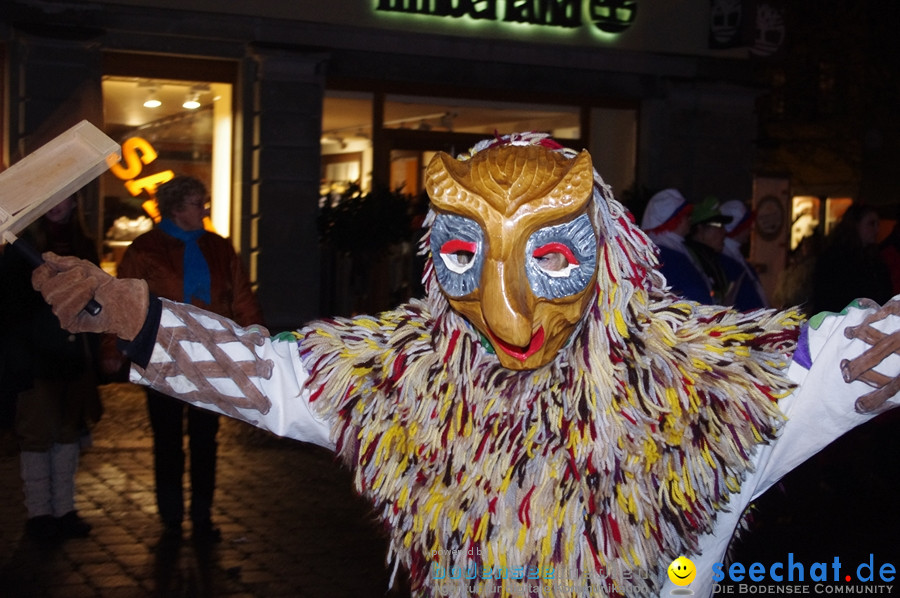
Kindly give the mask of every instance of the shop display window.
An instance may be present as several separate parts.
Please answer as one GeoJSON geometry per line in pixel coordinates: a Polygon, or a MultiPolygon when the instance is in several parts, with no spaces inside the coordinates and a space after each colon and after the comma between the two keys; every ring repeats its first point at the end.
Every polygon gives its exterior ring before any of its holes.
{"type": "Polygon", "coordinates": [[[825,234],[828,235],[841,220],[845,212],[853,203],[853,198],[827,198],[825,202],[825,234]]]}
{"type": "Polygon", "coordinates": [[[205,183],[210,192],[211,215],[206,226],[224,236],[231,235],[232,101],[232,84],[211,81],[113,76],[105,76],[102,83],[105,132],[122,146],[122,160],[101,177],[101,221],[98,226],[103,238],[104,268],[113,272],[125,249],[135,237],[150,229],[159,217],[155,204],[155,188],[178,174],[195,176],[205,183]]]}

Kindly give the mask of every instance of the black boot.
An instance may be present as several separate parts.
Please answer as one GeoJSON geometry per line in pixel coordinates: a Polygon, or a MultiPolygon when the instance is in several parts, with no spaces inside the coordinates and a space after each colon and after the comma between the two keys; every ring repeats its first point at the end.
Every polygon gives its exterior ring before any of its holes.
{"type": "Polygon", "coordinates": [[[66,538],[81,538],[89,536],[92,526],[85,521],[78,515],[76,511],[71,511],[66,514],[56,519],[59,536],[66,538]]]}
{"type": "Polygon", "coordinates": [[[219,529],[212,524],[211,520],[208,519],[200,521],[193,521],[192,538],[195,542],[211,544],[217,543],[221,541],[221,533],[219,529]]]}
{"type": "Polygon", "coordinates": [[[59,532],[57,520],[50,515],[43,515],[30,518],[26,521],[25,530],[27,535],[39,541],[47,541],[56,538],[59,532]]]}

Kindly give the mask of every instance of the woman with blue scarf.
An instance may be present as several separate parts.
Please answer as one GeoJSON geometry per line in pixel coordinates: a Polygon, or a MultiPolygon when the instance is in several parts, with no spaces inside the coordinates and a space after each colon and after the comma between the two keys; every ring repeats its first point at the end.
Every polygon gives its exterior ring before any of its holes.
{"type": "MultiPolygon", "coordinates": [[[[235,320],[245,326],[262,323],[262,314],[243,265],[228,240],[204,228],[204,219],[209,209],[207,189],[200,180],[187,176],[178,176],[157,188],[156,199],[162,219],[157,227],[134,240],[125,253],[117,271],[119,278],[140,278],[147,281],[151,293],[164,298],[195,305],[235,320]]],[[[182,536],[182,523],[185,513],[182,481],[185,465],[183,434],[184,412],[187,408],[187,430],[189,437],[191,488],[190,514],[193,538],[198,541],[217,542],[221,534],[211,521],[211,508],[215,485],[218,415],[196,408],[153,390],[148,390],[148,409],[154,436],[154,458],[157,505],[164,529],[163,540],[179,541],[182,536]]]]}

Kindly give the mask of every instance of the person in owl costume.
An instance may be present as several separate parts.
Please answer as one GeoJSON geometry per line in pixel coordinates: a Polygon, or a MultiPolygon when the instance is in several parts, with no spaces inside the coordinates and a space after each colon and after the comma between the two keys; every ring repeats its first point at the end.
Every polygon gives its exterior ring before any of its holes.
{"type": "Polygon", "coordinates": [[[544,134],[526,133],[488,139],[457,159],[440,152],[428,165],[424,181],[432,204],[423,241],[425,297],[380,314],[313,321],[299,331],[272,336],[262,327],[239,328],[234,322],[195,307],[149,296],[141,280],[118,280],[79,260],[47,254],[32,279],[67,329],[113,332],[133,362],[131,380],[276,433],[332,449],[354,473],[355,489],[371,501],[390,534],[388,561],[407,572],[416,596],[669,596],[668,565],[682,554],[694,561],[698,575],[690,587],[698,596],[712,593],[712,568],[722,557],[746,506],[783,475],[848,430],[895,404],[900,363],[897,306],[858,301],[839,314],[824,314],[805,322],[797,310],[739,312],[727,307],[701,305],[672,294],[658,268],[655,249],[592,166],[590,154],[561,147],[544,134]],[[104,306],[98,317],[80,309],[93,296],[104,306]]]}

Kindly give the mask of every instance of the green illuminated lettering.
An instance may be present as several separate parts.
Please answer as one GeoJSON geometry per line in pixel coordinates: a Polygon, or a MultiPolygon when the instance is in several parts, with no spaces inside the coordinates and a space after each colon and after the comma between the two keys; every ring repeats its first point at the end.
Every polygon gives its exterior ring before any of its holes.
{"type": "Polygon", "coordinates": [[[379,0],[375,10],[390,12],[399,12],[447,17],[459,17],[468,16],[474,19],[483,19],[496,20],[496,10],[497,0],[379,0]]]}
{"type": "Polygon", "coordinates": [[[587,0],[589,18],[597,28],[606,33],[619,33],[624,31],[632,25],[636,18],[638,0],[587,0]]]}
{"type": "Polygon", "coordinates": [[[470,16],[476,19],[480,19],[497,20],[497,0],[472,0],[472,9],[470,16]]]}
{"type": "Polygon", "coordinates": [[[422,4],[428,0],[379,0],[376,10],[384,11],[407,12],[415,13],[419,12],[423,12],[422,8],[422,4]]]}
{"type": "Polygon", "coordinates": [[[432,8],[433,0],[379,0],[376,10],[422,14],[435,14],[432,8]]]}
{"type": "Polygon", "coordinates": [[[580,13],[581,5],[580,0],[506,0],[506,8],[504,12],[504,21],[509,22],[524,23],[565,27],[577,27],[581,25],[581,17],[580,13]]]}
{"type": "Polygon", "coordinates": [[[433,0],[434,6],[432,14],[439,16],[444,16],[457,17],[468,16],[474,19],[481,19],[496,20],[496,4],[497,0],[433,0]]]}

